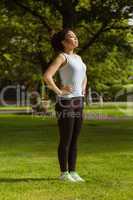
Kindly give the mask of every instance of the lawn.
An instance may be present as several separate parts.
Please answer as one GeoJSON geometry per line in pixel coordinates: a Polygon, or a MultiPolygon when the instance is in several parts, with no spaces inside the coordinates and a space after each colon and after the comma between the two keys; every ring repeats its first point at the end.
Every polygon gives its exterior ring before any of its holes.
{"type": "Polygon", "coordinates": [[[77,169],[78,173],[87,181],[84,183],[62,183],[57,178],[59,174],[59,167],[57,157],[58,133],[58,129],[56,119],[54,118],[40,116],[36,116],[0,115],[0,157],[1,163],[0,172],[0,200],[132,200],[133,198],[133,125],[132,120],[85,120],[84,121],[78,144],[79,146],[78,152],[77,169]]]}
{"type": "MultiPolygon", "coordinates": [[[[98,103],[94,103],[89,105],[85,105],[84,109],[84,113],[87,114],[88,114],[89,118],[102,118],[102,116],[106,118],[111,117],[132,117],[133,115],[133,104],[131,101],[130,103],[126,102],[104,102],[103,105],[101,105],[98,103]]],[[[14,111],[23,111],[28,112],[32,109],[31,108],[30,106],[0,106],[0,112],[3,111],[9,111],[7,110],[14,111]]],[[[55,108],[55,102],[53,102],[48,109],[49,112],[53,112],[55,108]]]]}
{"type": "Polygon", "coordinates": [[[0,111],[7,110],[28,110],[32,108],[29,106],[11,106],[13,105],[9,106],[1,106],[0,104],[0,111]]]}

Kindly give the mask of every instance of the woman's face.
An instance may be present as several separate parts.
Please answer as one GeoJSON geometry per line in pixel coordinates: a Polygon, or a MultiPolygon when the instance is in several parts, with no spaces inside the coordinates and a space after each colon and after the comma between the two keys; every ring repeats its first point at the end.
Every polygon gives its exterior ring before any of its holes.
{"type": "Polygon", "coordinates": [[[78,39],[74,32],[72,31],[67,31],[69,32],[65,35],[65,39],[61,42],[63,42],[63,46],[68,49],[73,49],[77,47],[78,47],[78,39]]]}

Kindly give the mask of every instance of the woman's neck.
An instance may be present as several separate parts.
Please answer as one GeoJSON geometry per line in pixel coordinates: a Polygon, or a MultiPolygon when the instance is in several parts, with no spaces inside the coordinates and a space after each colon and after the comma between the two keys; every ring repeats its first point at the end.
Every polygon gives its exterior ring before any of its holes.
{"type": "Polygon", "coordinates": [[[70,54],[70,55],[75,53],[72,51],[74,50],[64,50],[64,53],[70,54]]]}

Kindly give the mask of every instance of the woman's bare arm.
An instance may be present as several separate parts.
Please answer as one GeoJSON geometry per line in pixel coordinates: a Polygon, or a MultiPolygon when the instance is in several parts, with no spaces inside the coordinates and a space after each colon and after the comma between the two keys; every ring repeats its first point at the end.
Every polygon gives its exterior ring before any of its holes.
{"type": "Polygon", "coordinates": [[[65,62],[65,57],[61,54],[60,53],[50,65],[46,71],[43,76],[43,78],[49,88],[55,92],[55,93],[60,95],[61,93],[62,95],[62,90],[59,89],[55,83],[53,79],[53,77],[62,64],[66,63],[65,62]]]}
{"type": "Polygon", "coordinates": [[[87,81],[87,75],[85,75],[85,77],[82,83],[82,92],[84,95],[86,91],[87,81]]]}

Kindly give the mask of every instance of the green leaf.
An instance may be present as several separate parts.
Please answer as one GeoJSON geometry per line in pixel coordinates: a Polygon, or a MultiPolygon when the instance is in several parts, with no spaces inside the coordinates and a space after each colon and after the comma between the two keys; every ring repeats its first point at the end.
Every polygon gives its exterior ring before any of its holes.
{"type": "Polygon", "coordinates": [[[4,53],[3,56],[7,59],[5,60],[12,61],[11,54],[7,53],[4,53]]]}

